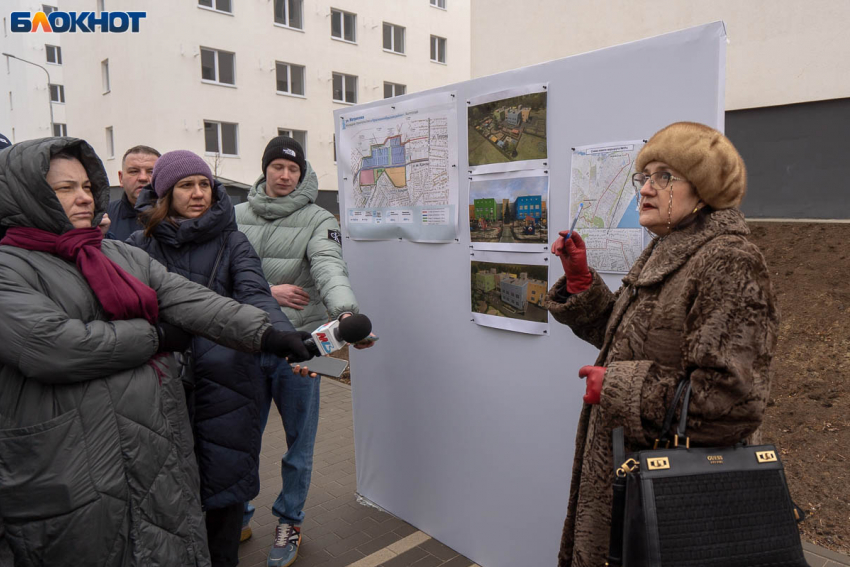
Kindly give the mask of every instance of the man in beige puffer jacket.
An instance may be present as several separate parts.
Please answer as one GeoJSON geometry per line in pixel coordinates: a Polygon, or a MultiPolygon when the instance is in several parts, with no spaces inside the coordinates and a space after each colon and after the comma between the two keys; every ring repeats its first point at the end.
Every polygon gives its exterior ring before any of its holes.
{"type": "MultiPolygon", "coordinates": [[[[351,289],[346,264],[342,258],[340,226],[332,214],[315,203],[318,193],[318,179],[310,164],[305,160],[303,147],[291,137],[279,136],[268,142],[262,161],[263,175],[250,190],[247,202],[236,206],[238,228],[244,232],[262,260],[263,269],[273,295],[297,330],[311,332],[331,318],[343,318],[358,311],[358,305],[351,289]]],[[[304,518],[303,506],[306,500],[312,469],[312,459],[319,412],[319,379],[294,375],[288,365],[268,356],[264,366],[270,378],[271,396],[279,408],[287,438],[288,451],[282,458],[283,487],[272,509],[279,520],[275,540],[268,559],[269,567],[284,567],[295,561],[301,539],[300,526],[304,518]]],[[[254,509],[248,504],[243,522],[243,540],[250,537],[249,521],[254,509]]],[[[354,348],[367,348],[374,343],[366,341],[354,348]]]]}

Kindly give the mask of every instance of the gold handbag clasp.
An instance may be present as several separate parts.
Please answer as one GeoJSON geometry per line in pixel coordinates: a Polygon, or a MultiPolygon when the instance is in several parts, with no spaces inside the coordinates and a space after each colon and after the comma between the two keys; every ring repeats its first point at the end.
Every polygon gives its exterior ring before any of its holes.
{"type": "Polygon", "coordinates": [[[639,468],[639,462],[632,458],[630,458],[626,461],[617,469],[616,474],[618,478],[624,478],[628,474],[633,472],[639,468]]]}

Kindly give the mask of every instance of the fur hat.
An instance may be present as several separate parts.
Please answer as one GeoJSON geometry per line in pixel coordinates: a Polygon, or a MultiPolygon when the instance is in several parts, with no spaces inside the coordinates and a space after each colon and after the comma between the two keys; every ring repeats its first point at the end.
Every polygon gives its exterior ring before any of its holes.
{"type": "Polygon", "coordinates": [[[214,183],[212,173],[207,163],[199,156],[188,150],[178,150],[164,153],[155,163],[151,180],[152,187],[158,198],[162,198],[179,180],[192,175],[204,175],[213,187],[214,183]]]}
{"type": "Polygon", "coordinates": [[[703,124],[688,122],[679,122],[670,125],[656,133],[641,150],[636,160],[636,171],[642,171],[647,164],[654,161],[662,161],[681,173],[694,185],[701,200],[714,209],[736,208],[743,199],[747,187],[746,168],[742,158],[730,140],[720,132],[703,124]]]}
{"type": "Polygon", "coordinates": [[[306,161],[303,148],[297,141],[290,137],[286,136],[277,136],[268,142],[263,154],[262,161],[262,169],[264,177],[270,163],[276,159],[280,158],[292,161],[300,166],[300,174],[299,183],[302,181],[306,173],[306,161]]]}

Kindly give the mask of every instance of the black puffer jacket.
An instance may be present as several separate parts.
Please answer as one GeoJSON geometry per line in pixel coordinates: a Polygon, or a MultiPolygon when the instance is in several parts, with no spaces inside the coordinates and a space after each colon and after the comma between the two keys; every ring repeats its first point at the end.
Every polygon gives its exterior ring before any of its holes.
{"type": "MultiPolygon", "coordinates": [[[[216,509],[252,499],[259,491],[258,461],[262,431],[260,408],[266,394],[265,378],[255,356],[223,347],[202,338],[193,340],[195,388],[192,416],[201,481],[201,497],[205,509],[216,509]]],[[[203,285],[208,285],[219,250],[222,255],[211,289],[219,294],[267,310],[274,325],[281,330],[294,330],[272,295],[263,274],[261,262],[245,236],[237,230],[233,206],[223,186],[217,182],[213,190],[214,200],[209,210],[201,217],[182,221],[178,226],[167,220],[156,226],[153,237],[145,237],[141,230],[135,233],[126,241],[143,249],[173,272],[203,285]]],[[[146,187],[138,197],[136,207],[141,212],[153,206],[157,198],[151,187],[146,187]]]]}
{"type": "Polygon", "coordinates": [[[112,239],[124,241],[136,231],[142,228],[137,216],[138,212],[130,202],[125,193],[124,192],[119,200],[110,202],[107,211],[111,223],[106,237],[112,239]]]}

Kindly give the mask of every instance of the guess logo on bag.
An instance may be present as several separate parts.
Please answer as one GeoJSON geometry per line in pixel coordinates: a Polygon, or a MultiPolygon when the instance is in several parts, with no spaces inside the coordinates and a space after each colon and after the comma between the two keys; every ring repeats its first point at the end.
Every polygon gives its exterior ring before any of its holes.
{"type": "Polygon", "coordinates": [[[710,464],[715,465],[722,465],[723,463],[723,456],[721,455],[708,455],[706,457],[710,464]]]}

